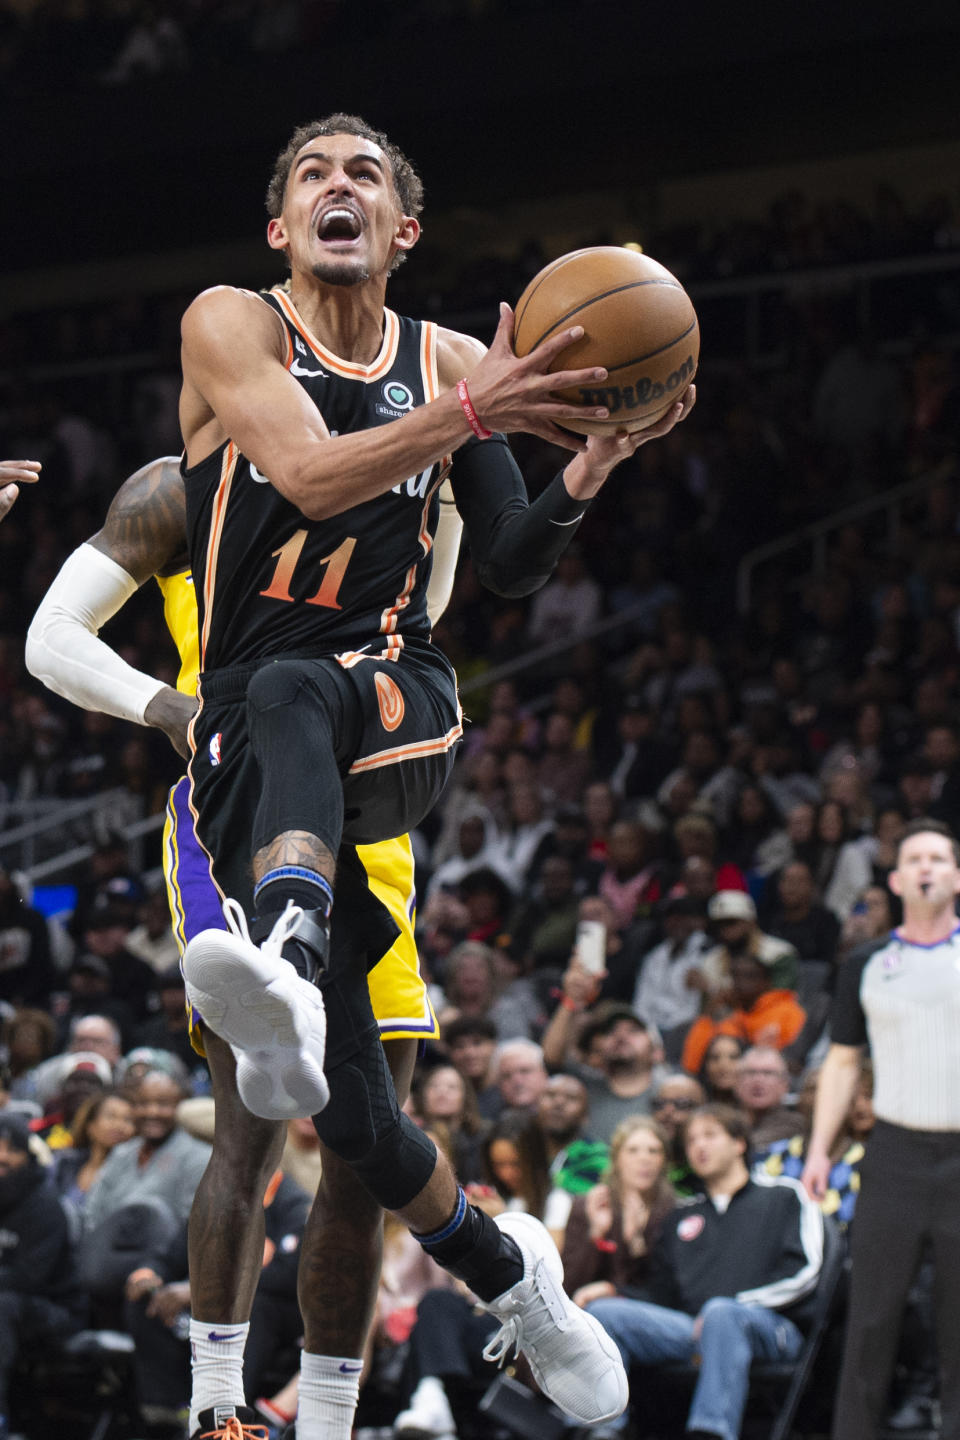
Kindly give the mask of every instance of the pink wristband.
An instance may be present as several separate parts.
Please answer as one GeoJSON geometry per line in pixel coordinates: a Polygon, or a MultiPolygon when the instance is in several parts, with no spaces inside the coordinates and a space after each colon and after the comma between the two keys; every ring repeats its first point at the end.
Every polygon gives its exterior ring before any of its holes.
{"type": "Polygon", "coordinates": [[[462,379],[457,382],[456,389],[461,407],[471,428],[479,440],[486,440],[491,438],[492,432],[486,429],[481,423],[469,395],[466,379],[462,379]]]}

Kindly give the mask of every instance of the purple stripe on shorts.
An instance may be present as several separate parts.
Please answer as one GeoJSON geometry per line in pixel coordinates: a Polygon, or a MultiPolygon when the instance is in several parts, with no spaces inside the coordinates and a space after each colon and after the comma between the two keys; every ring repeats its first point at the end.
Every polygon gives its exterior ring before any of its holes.
{"type": "Polygon", "coordinates": [[[222,902],[211,877],[208,857],[201,847],[196,836],[193,817],[189,807],[190,781],[184,776],[175,787],[170,799],[175,825],[174,837],[176,856],[176,884],[182,907],[184,939],[188,942],[202,930],[213,928],[226,929],[222,909],[222,902]]]}

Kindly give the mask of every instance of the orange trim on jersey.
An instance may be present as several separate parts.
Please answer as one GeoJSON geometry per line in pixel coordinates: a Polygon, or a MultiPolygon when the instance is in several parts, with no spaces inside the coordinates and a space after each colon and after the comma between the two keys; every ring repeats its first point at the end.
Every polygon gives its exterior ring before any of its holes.
{"type": "Polygon", "coordinates": [[[240,451],[231,440],[225,447],[221,468],[221,477],[213,503],[210,534],[208,540],[203,589],[204,601],[204,623],[200,643],[200,660],[202,669],[212,621],[212,610],[216,578],[216,568],[230,490],[240,451]]]}
{"type": "MultiPolygon", "coordinates": [[[[409,568],[405,578],[403,589],[391,607],[384,611],[381,617],[380,627],[381,633],[392,637],[396,629],[400,612],[408,606],[417,576],[417,564],[409,568]]],[[[429,507],[434,494],[443,481],[445,473],[441,471],[434,484],[427,493],[423,505],[418,540],[425,557],[429,554],[433,546],[433,539],[428,528],[429,507]]]]}
{"type": "Polygon", "coordinates": [[[269,293],[276,299],[288,321],[307,344],[316,358],[320,360],[336,375],[369,383],[384,377],[394,365],[399,345],[400,327],[398,318],[392,310],[384,307],[384,334],[380,352],[369,366],[345,361],[329,350],[310,332],[287,293],[278,287],[274,287],[269,293]]]}
{"type": "Polygon", "coordinates": [[[414,743],[378,752],[360,759],[351,766],[348,773],[353,774],[377,769],[392,764],[445,752],[451,748],[462,736],[462,723],[459,723],[442,737],[434,740],[414,743]]]}
{"type": "MultiPolygon", "coordinates": [[[[425,401],[429,402],[439,397],[441,393],[438,366],[438,330],[435,322],[423,322],[421,329],[421,373],[424,390],[425,401]]],[[[446,454],[439,463],[441,475],[445,475],[452,464],[452,454],[446,454]]]]}
{"type": "Polygon", "coordinates": [[[394,635],[387,638],[387,648],[379,652],[366,651],[360,652],[342,652],[334,657],[343,669],[352,668],[360,662],[370,660],[380,660],[397,661],[404,647],[403,637],[399,635],[394,635]]]}
{"type": "Polygon", "coordinates": [[[285,369],[289,370],[293,362],[295,354],[293,340],[289,328],[284,325],[283,328],[287,349],[287,353],[283,363],[285,369]]]}

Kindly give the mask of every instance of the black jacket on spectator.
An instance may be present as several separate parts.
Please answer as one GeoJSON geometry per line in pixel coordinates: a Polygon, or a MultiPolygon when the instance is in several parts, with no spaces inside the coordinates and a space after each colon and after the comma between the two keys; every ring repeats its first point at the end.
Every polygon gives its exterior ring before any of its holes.
{"type": "Polygon", "coordinates": [[[731,1297],[781,1311],[802,1328],[818,1280],[823,1252],[822,1219],[814,1203],[806,1201],[796,1183],[750,1181],[732,1196],[725,1212],[721,1214],[708,1196],[679,1201],[676,1209],[666,1220],[662,1235],[653,1252],[650,1281],[640,1298],[696,1316],[710,1298],[731,1297]]]}
{"type": "Polygon", "coordinates": [[[0,1290],[51,1300],[79,1317],[85,1312],[86,1302],[77,1278],[67,1218],[52,1180],[32,1156],[24,1167],[0,1178],[0,1290]]]}
{"type": "Polygon", "coordinates": [[[24,904],[10,882],[0,872],[0,1000],[24,1006],[47,1007],[50,991],[56,988],[56,974],[52,960],[46,920],[40,912],[24,904]]]}

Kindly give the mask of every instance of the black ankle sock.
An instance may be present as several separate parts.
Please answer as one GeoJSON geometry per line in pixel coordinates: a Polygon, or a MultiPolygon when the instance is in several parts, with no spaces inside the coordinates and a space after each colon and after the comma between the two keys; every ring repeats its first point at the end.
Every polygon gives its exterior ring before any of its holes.
{"type": "Polygon", "coordinates": [[[461,1189],[458,1198],[458,1205],[447,1226],[432,1234],[414,1236],[426,1251],[441,1265],[456,1277],[464,1281],[481,1300],[489,1303],[524,1278],[524,1262],[519,1248],[511,1237],[503,1233],[491,1218],[482,1211],[466,1203],[461,1189]]]}
{"type": "Polygon", "coordinates": [[[332,891],[325,877],[300,867],[282,867],[267,874],[256,886],[254,897],[254,915],[250,927],[250,938],[259,945],[268,936],[289,902],[299,905],[304,913],[297,930],[283,945],[282,954],[294,967],[299,975],[312,983],[326,966],[329,954],[329,937],[332,891]]]}

